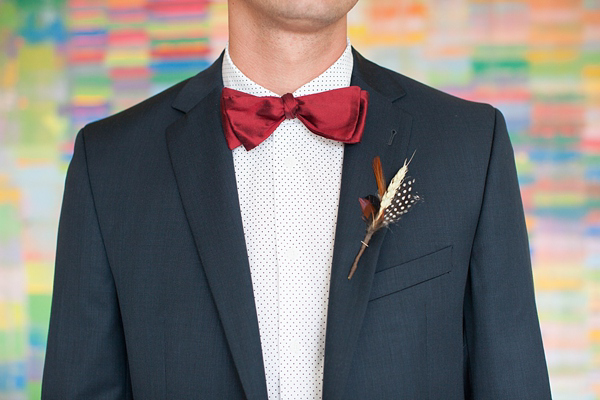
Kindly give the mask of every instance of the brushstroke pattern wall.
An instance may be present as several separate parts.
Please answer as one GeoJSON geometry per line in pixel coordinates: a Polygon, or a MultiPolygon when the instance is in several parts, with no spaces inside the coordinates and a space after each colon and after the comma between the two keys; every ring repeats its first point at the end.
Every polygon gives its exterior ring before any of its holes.
{"type": "MultiPolygon", "coordinates": [[[[591,0],[361,0],[349,16],[350,38],[362,54],[381,64],[436,87],[465,98],[492,103],[505,113],[515,151],[530,238],[537,300],[555,400],[600,399],[600,40],[600,1],[591,0]]],[[[75,133],[86,123],[129,106],[205,68],[219,55],[227,39],[226,2],[220,1],[182,0],[0,0],[0,399],[39,399],[51,295],[56,233],[66,169],[71,158],[75,133]]]]}

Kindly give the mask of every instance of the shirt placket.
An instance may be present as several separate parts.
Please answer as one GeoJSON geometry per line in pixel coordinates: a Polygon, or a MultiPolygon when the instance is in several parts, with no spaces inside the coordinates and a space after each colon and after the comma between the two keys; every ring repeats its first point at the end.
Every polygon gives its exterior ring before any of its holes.
{"type": "Polygon", "coordinates": [[[300,221],[303,193],[301,172],[297,164],[302,146],[295,145],[299,140],[300,129],[292,129],[300,121],[294,120],[287,120],[282,123],[280,134],[274,136],[274,153],[276,200],[277,240],[277,253],[279,269],[279,355],[280,377],[280,400],[299,399],[307,385],[311,384],[306,364],[303,359],[302,314],[304,305],[302,300],[306,295],[302,280],[302,271],[304,267],[301,255],[303,251],[303,232],[298,228],[300,221]]]}

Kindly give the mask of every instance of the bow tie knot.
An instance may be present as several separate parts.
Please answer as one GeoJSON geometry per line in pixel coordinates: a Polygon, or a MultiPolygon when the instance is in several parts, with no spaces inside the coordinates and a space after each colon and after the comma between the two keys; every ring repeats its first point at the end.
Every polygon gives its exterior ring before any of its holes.
{"type": "Polygon", "coordinates": [[[286,119],[298,118],[310,131],[325,138],[339,141],[350,144],[360,142],[364,129],[369,93],[357,86],[350,86],[344,88],[336,89],[298,97],[294,97],[292,93],[287,93],[280,97],[272,96],[259,97],[228,88],[223,89],[221,99],[221,113],[224,131],[228,146],[232,150],[242,144],[248,151],[257,146],[274,132],[277,127],[286,119]]]}
{"type": "Polygon", "coordinates": [[[299,106],[298,100],[294,97],[292,93],[287,93],[282,96],[282,98],[284,109],[285,119],[291,119],[296,118],[296,114],[298,110],[299,106]]]}

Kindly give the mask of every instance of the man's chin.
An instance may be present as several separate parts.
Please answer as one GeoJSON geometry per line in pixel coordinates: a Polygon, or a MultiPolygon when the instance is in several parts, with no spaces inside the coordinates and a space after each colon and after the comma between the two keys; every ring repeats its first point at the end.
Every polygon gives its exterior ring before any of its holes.
{"type": "Polygon", "coordinates": [[[259,12],[263,20],[267,20],[289,31],[306,32],[314,32],[328,27],[336,23],[348,13],[352,8],[356,4],[357,0],[301,0],[287,1],[265,0],[244,0],[259,12]]]}

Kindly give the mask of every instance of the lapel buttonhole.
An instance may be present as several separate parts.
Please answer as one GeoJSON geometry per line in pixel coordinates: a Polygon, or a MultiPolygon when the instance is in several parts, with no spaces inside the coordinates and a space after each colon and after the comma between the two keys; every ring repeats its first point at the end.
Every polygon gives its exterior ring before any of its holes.
{"type": "Polygon", "coordinates": [[[394,128],[392,131],[391,129],[391,134],[388,142],[388,146],[392,145],[394,138],[397,133],[397,132],[394,128]]]}

